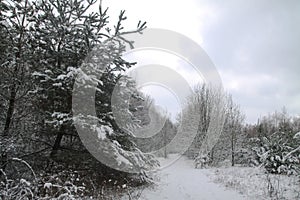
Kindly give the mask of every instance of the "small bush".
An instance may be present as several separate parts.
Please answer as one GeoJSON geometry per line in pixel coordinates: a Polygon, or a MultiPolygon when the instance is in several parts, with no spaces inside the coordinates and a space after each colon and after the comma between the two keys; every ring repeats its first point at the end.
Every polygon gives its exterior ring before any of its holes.
{"type": "Polygon", "coordinates": [[[254,145],[253,149],[256,154],[258,163],[265,167],[267,172],[277,174],[288,174],[286,175],[295,174],[300,174],[300,156],[298,148],[299,144],[296,139],[291,136],[291,135],[284,132],[277,132],[267,137],[262,137],[255,140],[256,144],[254,145]]]}

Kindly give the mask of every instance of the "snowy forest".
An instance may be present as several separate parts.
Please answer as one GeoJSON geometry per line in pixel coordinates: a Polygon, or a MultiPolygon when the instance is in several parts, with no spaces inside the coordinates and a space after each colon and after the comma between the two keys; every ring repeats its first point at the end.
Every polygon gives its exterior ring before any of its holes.
{"type": "MultiPolygon", "coordinates": [[[[130,62],[122,57],[126,45],[134,46],[134,42],[126,40],[126,35],[141,33],[147,29],[146,22],[136,19],[136,29],[128,29],[123,24],[127,21],[126,12],[112,13],[97,0],[41,0],[37,1],[25,0],[0,0],[0,172],[0,198],[4,200],[25,199],[263,199],[300,199],[300,117],[289,114],[285,107],[261,117],[253,124],[245,122],[245,115],[243,110],[230,93],[205,83],[196,85],[193,89],[193,93],[186,97],[186,103],[175,120],[154,104],[156,99],[138,90],[135,80],[123,74],[128,69],[135,66],[136,62],[130,62]],[[96,116],[84,115],[74,116],[73,110],[76,103],[72,98],[75,83],[80,87],[88,88],[96,85],[94,100],[96,116]],[[138,138],[134,133],[136,129],[151,124],[159,124],[164,122],[160,131],[145,140],[138,138]],[[131,95],[126,107],[112,103],[112,95],[116,87],[128,91],[131,95]],[[129,114],[132,123],[128,125],[125,116],[122,121],[116,122],[113,110],[129,114]],[[92,130],[89,138],[85,140],[79,135],[78,130],[92,130]],[[96,141],[92,152],[84,144],[91,141],[96,141]],[[182,136],[180,142],[170,143],[177,134],[182,136]],[[100,154],[109,164],[103,163],[93,154],[100,154]],[[97,48],[97,60],[88,54],[97,48]],[[110,21],[110,15],[116,15],[118,21],[114,23],[110,21]],[[127,127],[126,131],[119,125],[123,123],[127,127]],[[93,74],[102,74],[100,80],[93,74]],[[93,120],[97,121],[96,125],[88,123],[93,120]],[[221,113],[216,117],[215,108],[221,113]],[[173,162],[168,167],[163,164],[173,162]],[[84,77],[77,81],[78,76],[84,77]]],[[[87,96],[86,105],[91,102],[87,96]]]]}

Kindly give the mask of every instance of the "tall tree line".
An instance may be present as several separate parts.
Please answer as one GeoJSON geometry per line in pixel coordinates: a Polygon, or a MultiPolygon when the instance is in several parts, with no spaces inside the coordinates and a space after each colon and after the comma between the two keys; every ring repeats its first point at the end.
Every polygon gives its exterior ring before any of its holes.
{"type": "Polygon", "coordinates": [[[194,92],[188,97],[186,106],[184,107],[183,112],[186,113],[184,120],[186,121],[182,130],[184,132],[191,132],[187,136],[195,134],[195,137],[185,153],[191,159],[201,160],[204,158],[212,164],[217,164],[229,158],[230,156],[231,165],[235,165],[235,154],[236,154],[243,136],[242,131],[244,116],[239,106],[235,103],[230,95],[218,88],[216,88],[206,84],[195,86],[194,92]],[[208,138],[208,134],[212,135],[208,138]]]}

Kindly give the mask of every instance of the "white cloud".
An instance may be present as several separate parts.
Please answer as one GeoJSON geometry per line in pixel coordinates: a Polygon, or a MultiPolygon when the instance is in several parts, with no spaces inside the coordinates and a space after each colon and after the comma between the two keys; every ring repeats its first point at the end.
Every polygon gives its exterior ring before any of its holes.
{"type": "Polygon", "coordinates": [[[103,4],[104,6],[109,4],[110,8],[110,12],[112,16],[112,21],[116,22],[118,13],[121,10],[126,10],[128,18],[128,22],[125,23],[126,27],[134,28],[138,20],[147,21],[147,26],[153,28],[162,28],[171,30],[176,31],[185,35],[189,37],[195,41],[199,44],[203,43],[202,31],[210,25],[217,22],[218,16],[217,8],[213,5],[207,4],[199,5],[199,2],[196,0],[188,0],[184,1],[174,0],[154,0],[150,1],[132,0],[110,0],[103,4]]]}
{"type": "MultiPolygon", "coordinates": [[[[130,29],[135,28],[138,20],[144,20],[148,22],[148,27],[169,29],[183,34],[202,45],[217,67],[221,75],[225,87],[241,105],[248,117],[246,121],[255,122],[260,115],[279,109],[285,105],[290,113],[300,113],[300,83],[299,79],[300,69],[300,59],[299,55],[300,49],[300,13],[300,1],[273,1],[247,0],[243,1],[235,0],[222,1],[212,0],[188,0],[184,1],[172,0],[154,0],[150,1],[136,0],[112,0],[104,1],[104,5],[110,5],[109,14],[116,23],[119,10],[123,9],[127,10],[128,21],[124,26],[130,29]]],[[[155,55],[165,66],[172,66],[191,82],[191,80],[196,80],[198,76],[189,69],[179,67],[186,66],[180,59],[168,58],[163,55],[155,55]]],[[[148,58],[143,58],[146,63],[148,58]]]]}

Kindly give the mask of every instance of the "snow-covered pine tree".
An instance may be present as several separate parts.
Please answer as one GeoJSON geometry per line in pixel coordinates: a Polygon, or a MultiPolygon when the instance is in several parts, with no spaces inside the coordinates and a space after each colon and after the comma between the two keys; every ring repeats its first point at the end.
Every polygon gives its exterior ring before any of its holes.
{"type": "MultiPolygon", "coordinates": [[[[51,153],[53,158],[59,157],[58,151],[66,148],[70,149],[83,148],[80,142],[73,138],[79,138],[73,125],[72,106],[72,94],[75,77],[85,72],[86,80],[82,80],[82,85],[97,84],[97,90],[95,102],[99,124],[95,128],[99,133],[96,139],[99,140],[99,144],[104,144],[102,151],[107,153],[110,158],[121,165],[127,164],[143,170],[146,168],[156,166],[157,163],[152,156],[143,154],[128,138],[128,133],[124,132],[115,124],[112,114],[110,99],[113,91],[120,77],[120,73],[127,68],[131,67],[133,63],[128,63],[120,57],[125,48],[123,34],[129,34],[123,31],[122,23],[126,18],[123,11],[121,11],[118,22],[113,32],[108,26],[108,19],[107,10],[103,10],[100,4],[99,12],[88,12],[89,8],[96,5],[96,0],[79,0],[74,1],[52,0],[33,2],[37,14],[33,16],[28,20],[33,24],[30,28],[32,35],[32,44],[35,50],[32,64],[36,66],[36,70],[32,75],[36,82],[36,96],[35,101],[39,108],[39,115],[43,121],[47,124],[43,130],[45,138],[49,138],[53,145],[51,153]],[[89,63],[88,57],[94,51],[98,52],[98,63],[89,63]],[[95,78],[95,74],[102,74],[101,79],[95,78]],[[83,72],[79,67],[83,67],[86,70],[83,72]]],[[[145,27],[145,23],[139,23],[139,26],[132,32],[141,32],[145,27]]],[[[82,125],[90,119],[85,118],[81,118],[82,125]]],[[[128,89],[136,90],[133,85],[128,89]]]]}
{"type": "Polygon", "coordinates": [[[258,163],[264,166],[268,172],[278,174],[300,174],[300,157],[299,159],[300,151],[300,141],[296,136],[292,137],[292,134],[284,132],[278,131],[269,136],[263,136],[255,139],[257,140],[252,139],[254,142],[253,149],[257,156],[258,163]]]}

